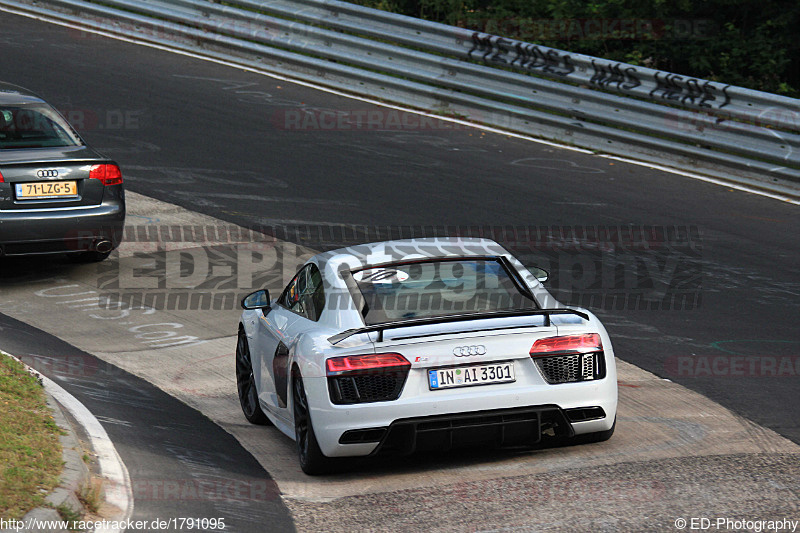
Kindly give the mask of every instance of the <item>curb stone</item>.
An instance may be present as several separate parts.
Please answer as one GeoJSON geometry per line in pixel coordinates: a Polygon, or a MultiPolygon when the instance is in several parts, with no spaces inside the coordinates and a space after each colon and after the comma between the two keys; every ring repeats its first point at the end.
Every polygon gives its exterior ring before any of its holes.
{"type": "MultiPolygon", "coordinates": [[[[90,482],[90,473],[88,467],[82,459],[83,452],[75,430],[63,412],[59,403],[45,390],[47,404],[51,410],[54,421],[58,427],[65,431],[59,438],[62,449],[62,457],[64,464],[60,479],[60,484],[46,497],[46,501],[54,507],[37,507],[25,514],[19,521],[26,523],[32,520],[43,521],[63,521],[56,508],[64,505],[82,516],[86,510],[76,494],[90,482]]],[[[52,529],[48,528],[32,529],[27,529],[21,531],[35,531],[39,533],[49,533],[57,531],[65,531],[65,529],[52,529]]],[[[0,533],[18,533],[13,529],[3,529],[0,533]]],[[[29,370],[41,383],[41,379],[35,370],[29,370]]]]}

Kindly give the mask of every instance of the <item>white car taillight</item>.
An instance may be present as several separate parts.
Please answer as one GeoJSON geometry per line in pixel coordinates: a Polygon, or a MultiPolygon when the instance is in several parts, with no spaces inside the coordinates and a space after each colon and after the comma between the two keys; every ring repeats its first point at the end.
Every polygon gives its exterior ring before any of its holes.
{"type": "Polygon", "coordinates": [[[411,363],[400,354],[396,353],[384,353],[380,354],[373,354],[346,356],[330,358],[326,360],[326,368],[328,376],[334,376],[352,372],[359,372],[375,370],[389,371],[390,370],[401,370],[411,366],[411,363]]]}
{"type": "Polygon", "coordinates": [[[599,334],[595,333],[587,334],[550,337],[536,340],[530,350],[530,357],[544,357],[559,354],[567,354],[586,353],[598,351],[603,351],[602,342],[599,334]]]}

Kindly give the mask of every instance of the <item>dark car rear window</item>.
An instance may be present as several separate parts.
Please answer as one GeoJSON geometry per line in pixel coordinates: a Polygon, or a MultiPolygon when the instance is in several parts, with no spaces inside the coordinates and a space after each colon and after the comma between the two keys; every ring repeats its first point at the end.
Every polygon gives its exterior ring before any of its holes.
{"type": "Polygon", "coordinates": [[[364,301],[364,320],[367,325],[416,318],[421,318],[454,314],[521,309],[537,308],[536,303],[515,282],[503,264],[492,258],[439,260],[389,265],[352,271],[355,286],[351,290],[358,290],[364,301]]]}
{"type": "Polygon", "coordinates": [[[82,145],[80,138],[75,134],[67,122],[52,108],[44,104],[26,104],[17,106],[0,105],[0,149],[14,149],[77,146],[82,145]]]}

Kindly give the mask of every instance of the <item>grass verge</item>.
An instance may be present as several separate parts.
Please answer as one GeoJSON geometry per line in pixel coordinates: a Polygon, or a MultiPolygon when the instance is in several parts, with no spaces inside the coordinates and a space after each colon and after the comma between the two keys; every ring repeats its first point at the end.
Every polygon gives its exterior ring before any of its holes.
{"type": "Polygon", "coordinates": [[[7,519],[19,519],[28,511],[45,503],[45,496],[58,485],[63,465],[61,446],[59,440],[62,431],[55,423],[47,405],[43,388],[37,380],[27,372],[22,364],[0,352],[0,517],[7,519]]]}

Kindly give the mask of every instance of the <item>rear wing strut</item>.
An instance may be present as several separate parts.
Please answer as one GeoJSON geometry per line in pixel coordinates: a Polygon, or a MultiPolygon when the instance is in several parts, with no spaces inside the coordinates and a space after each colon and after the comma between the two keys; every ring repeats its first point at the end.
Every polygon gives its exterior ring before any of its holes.
{"type": "Polygon", "coordinates": [[[350,329],[327,338],[329,342],[334,345],[351,336],[364,333],[378,332],[377,342],[383,342],[383,332],[388,329],[392,329],[415,326],[456,322],[492,318],[498,318],[541,315],[545,317],[544,327],[551,326],[550,315],[556,315],[571,314],[576,315],[584,319],[589,320],[588,314],[572,309],[561,308],[554,309],[507,310],[450,315],[410,319],[399,321],[372,325],[361,328],[350,329]]]}

